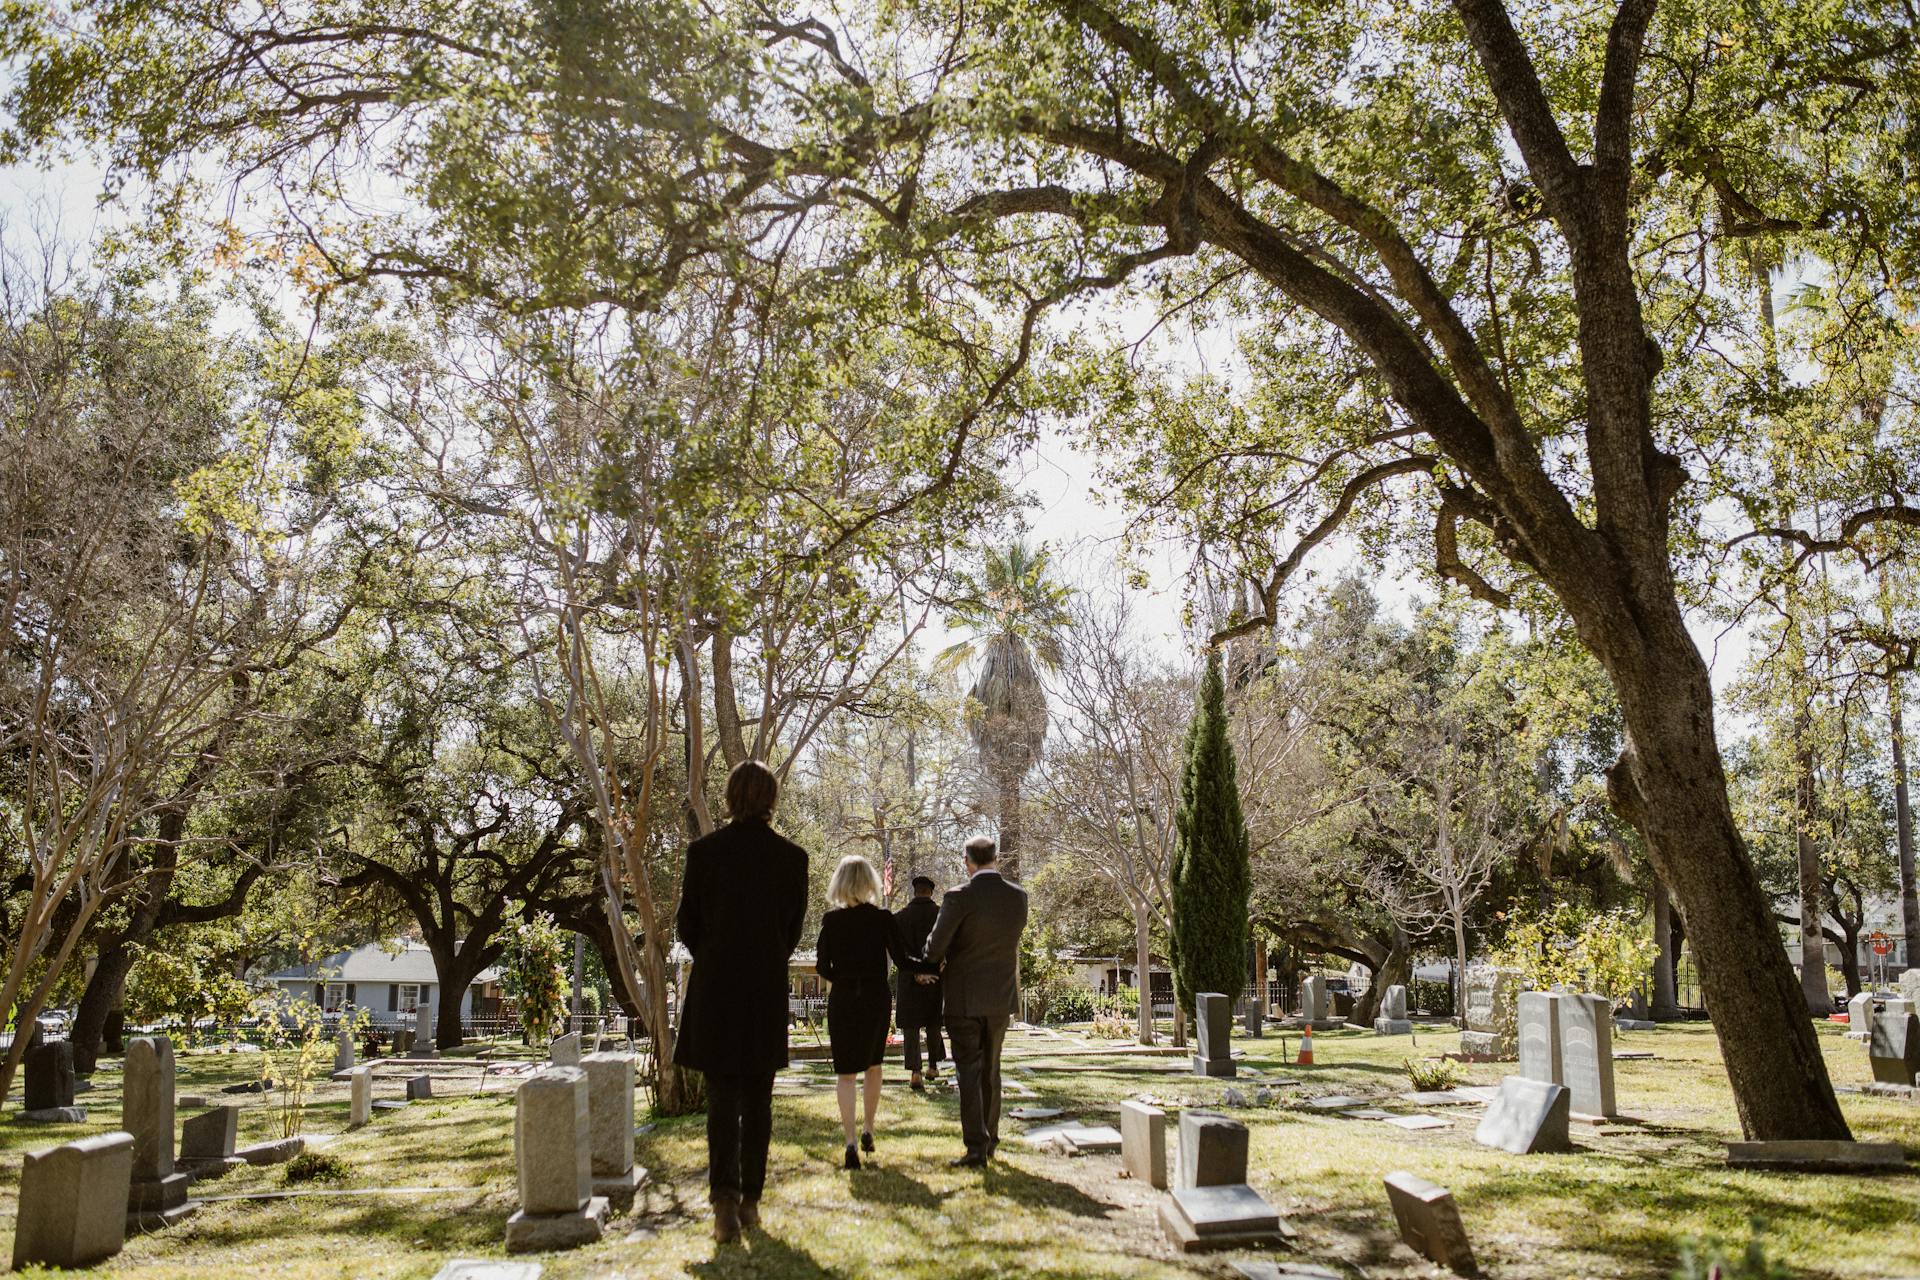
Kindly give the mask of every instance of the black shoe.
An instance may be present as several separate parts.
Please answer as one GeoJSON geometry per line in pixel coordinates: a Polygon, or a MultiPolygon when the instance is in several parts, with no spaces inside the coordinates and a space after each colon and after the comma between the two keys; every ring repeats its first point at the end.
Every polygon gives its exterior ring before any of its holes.
{"type": "Polygon", "coordinates": [[[862,1133],[860,1143],[861,1150],[865,1153],[871,1154],[875,1151],[874,1139],[871,1131],[862,1133]]]}
{"type": "Polygon", "coordinates": [[[858,1148],[855,1144],[850,1143],[845,1147],[844,1166],[846,1170],[858,1170],[861,1166],[858,1148]]]}
{"type": "Polygon", "coordinates": [[[969,1153],[961,1157],[950,1161],[948,1167],[963,1168],[982,1168],[987,1165],[988,1159],[985,1155],[977,1153],[969,1153]]]}
{"type": "Polygon", "coordinates": [[[923,1093],[926,1091],[925,1083],[919,1081],[914,1081],[909,1086],[911,1091],[923,1093]]]}

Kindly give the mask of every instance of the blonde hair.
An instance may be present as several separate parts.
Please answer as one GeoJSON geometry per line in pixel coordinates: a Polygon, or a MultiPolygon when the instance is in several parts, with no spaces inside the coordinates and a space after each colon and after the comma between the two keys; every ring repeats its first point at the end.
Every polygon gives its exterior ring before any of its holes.
{"type": "Polygon", "coordinates": [[[845,908],[864,903],[877,905],[881,891],[880,880],[872,864],[862,855],[849,855],[840,861],[831,878],[827,892],[828,904],[835,908],[845,908]]]}

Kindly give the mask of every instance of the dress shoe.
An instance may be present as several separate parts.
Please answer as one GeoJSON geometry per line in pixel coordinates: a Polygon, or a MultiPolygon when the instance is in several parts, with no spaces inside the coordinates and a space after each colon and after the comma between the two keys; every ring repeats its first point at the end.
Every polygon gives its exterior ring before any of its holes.
{"type": "Polygon", "coordinates": [[[982,1168],[987,1165],[988,1159],[986,1155],[978,1153],[970,1153],[949,1162],[949,1167],[962,1168],[982,1168]]]}
{"type": "Polygon", "coordinates": [[[756,1197],[742,1199],[739,1205],[737,1214],[739,1227],[743,1230],[757,1230],[760,1225],[759,1199],[756,1197]]]}
{"type": "Polygon", "coordinates": [[[868,1154],[872,1154],[875,1149],[874,1138],[872,1132],[868,1131],[861,1134],[860,1144],[862,1152],[868,1154]]]}
{"type": "Polygon", "coordinates": [[[916,1080],[909,1085],[911,1091],[922,1093],[926,1091],[925,1085],[922,1081],[916,1080]]]}
{"type": "Polygon", "coordinates": [[[846,1145],[844,1157],[844,1169],[849,1170],[858,1170],[861,1166],[859,1151],[856,1144],[850,1143],[846,1145]]]}
{"type": "Polygon", "coordinates": [[[714,1214],[713,1232],[716,1243],[725,1244],[736,1242],[740,1233],[739,1200],[735,1195],[728,1194],[715,1197],[713,1202],[714,1214]]]}

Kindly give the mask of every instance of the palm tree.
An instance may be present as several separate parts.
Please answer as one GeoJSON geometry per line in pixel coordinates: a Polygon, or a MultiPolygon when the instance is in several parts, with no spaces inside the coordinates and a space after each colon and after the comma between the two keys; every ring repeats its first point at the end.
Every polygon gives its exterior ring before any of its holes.
{"type": "Polygon", "coordinates": [[[1062,658],[1061,631],[1070,624],[1067,602],[1072,592],[1049,576],[1050,556],[1045,547],[1031,548],[1017,538],[1001,550],[987,549],[980,576],[967,579],[953,612],[952,624],[968,627],[973,634],[940,653],[937,664],[948,669],[977,658],[978,665],[967,703],[967,727],[989,787],[999,826],[999,845],[1003,870],[1010,878],[1018,875],[1021,843],[1021,789],[1044,743],[1048,717],[1042,671],[1057,671],[1062,658]]]}

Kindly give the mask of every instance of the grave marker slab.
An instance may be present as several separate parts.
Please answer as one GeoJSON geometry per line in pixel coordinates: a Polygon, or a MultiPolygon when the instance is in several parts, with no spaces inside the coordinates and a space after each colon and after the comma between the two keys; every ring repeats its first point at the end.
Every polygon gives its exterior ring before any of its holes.
{"type": "Polygon", "coordinates": [[[1047,1107],[1018,1107],[1010,1110],[1007,1114],[1012,1118],[1026,1122],[1054,1119],[1065,1114],[1064,1109],[1047,1107]]]}
{"type": "Polygon", "coordinates": [[[157,1219],[170,1222],[186,1214],[189,1175],[175,1170],[175,1065],[171,1041],[164,1037],[140,1037],[127,1041],[123,1073],[123,1122],[134,1140],[127,1212],[132,1220],[143,1223],[157,1219]]]}
{"type": "Polygon", "coordinates": [[[1398,1115],[1387,1117],[1383,1122],[1410,1131],[1416,1131],[1451,1127],[1453,1122],[1444,1117],[1424,1114],[1398,1115]]]}
{"type": "Polygon", "coordinates": [[[570,1247],[600,1239],[609,1207],[606,1198],[592,1195],[591,1178],[590,1099],[587,1073],[576,1066],[551,1066],[523,1080],[516,1093],[515,1142],[520,1208],[508,1219],[505,1242],[510,1253],[570,1247]]]}
{"type": "Polygon", "coordinates": [[[66,1040],[45,1040],[36,1038],[38,1042],[24,1054],[24,1089],[23,1108],[15,1117],[23,1123],[84,1123],[87,1110],[74,1104],[75,1087],[72,1044],[66,1040]]]}
{"type": "Polygon", "coordinates": [[[1119,1130],[1109,1126],[1079,1126],[1064,1130],[1061,1136],[1073,1153],[1083,1155],[1121,1152],[1124,1140],[1119,1130]]]}
{"type": "Polygon", "coordinates": [[[580,1066],[588,1075],[591,1144],[590,1157],[593,1194],[606,1197],[613,1208],[623,1211],[630,1206],[646,1173],[634,1164],[634,1057],[629,1053],[596,1052],[582,1057],[580,1066]]]}
{"type": "Polygon", "coordinates": [[[1176,1188],[1160,1210],[1160,1222],[1170,1241],[1184,1253],[1219,1248],[1235,1248],[1278,1241],[1288,1234],[1275,1208],[1249,1186],[1238,1184],[1176,1188]]]}
{"type": "Polygon", "coordinates": [[[581,1038],[579,1032],[571,1032],[555,1038],[550,1045],[550,1060],[554,1065],[567,1066],[579,1066],[581,1058],[581,1038]]]}
{"type": "Polygon", "coordinates": [[[372,1072],[370,1067],[360,1066],[350,1071],[350,1128],[357,1128],[369,1124],[371,1117],[372,1072]]]}
{"type": "Polygon", "coordinates": [[[1189,1110],[1182,1112],[1179,1119],[1178,1186],[1184,1188],[1232,1185],[1245,1182],[1248,1164],[1249,1132],[1246,1124],[1217,1113],[1189,1110]]]}
{"type": "Polygon", "coordinates": [[[1411,1173],[1402,1171],[1390,1174],[1384,1180],[1402,1240],[1419,1254],[1460,1274],[1473,1275],[1477,1267],[1458,1210],[1449,1190],[1411,1173]]]}
{"type": "Polygon", "coordinates": [[[246,1162],[235,1155],[238,1107],[233,1105],[222,1105],[188,1118],[182,1123],[179,1162],[198,1176],[221,1176],[246,1162]]]}
{"type": "Polygon", "coordinates": [[[1564,1071],[1563,1082],[1569,1090],[1571,1113],[1612,1119],[1617,1116],[1611,1040],[1612,1030],[1610,1007],[1605,997],[1588,994],[1560,995],[1554,1007],[1564,1071]]]}
{"type": "Polygon", "coordinates": [[[1528,991],[1519,993],[1516,1002],[1517,1049],[1520,1075],[1530,1079],[1565,1084],[1565,1069],[1558,1004],[1567,997],[1552,992],[1528,991]]]}
{"type": "Polygon", "coordinates": [[[1220,993],[1197,993],[1196,998],[1196,1025],[1198,1049],[1193,1060],[1194,1074],[1212,1077],[1231,1077],[1235,1075],[1235,1066],[1231,1056],[1230,1042],[1232,1022],[1232,1005],[1227,996],[1220,993]]]}
{"type": "Polygon", "coordinates": [[[1155,1188],[1164,1189],[1168,1185],[1167,1166],[1166,1115],[1164,1109],[1135,1101],[1121,1103],[1121,1126],[1123,1163],[1131,1175],[1155,1188]]]}
{"type": "Polygon", "coordinates": [[[406,1097],[409,1102],[419,1100],[430,1100],[432,1096],[432,1080],[430,1075],[423,1073],[408,1079],[406,1083],[406,1097]]]}
{"type": "Polygon", "coordinates": [[[1305,1104],[1312,1108],[1323,1110],[1341,1110],[1365,1105],[1368,1100],[1346,1095],[1332,1095],[1310,1100],[1305,1104]]]}
{"type": "Polygon", "coordinates": [[[1876,1082],[1906,1085],[1913,1085],[1920,1070],[1920,1019],[1904,1001],[1890,1001],[1874,1020],[1868,1047],[1871,1069],[1876,1082]]]}
{"type": "Polygon", "coordinates": [[[1475,1134],[1476,1142],[1517,1155],[1571,1150],[1568,1132],[1570,1092],[1562,1085],[1510,1075],[1503,1080],[1496,1098],[1492,1101],[1475,1134]]]}
{"type": "Polygon", "coordinates": [[[543,1269],[538,1263],[469,1259],[451,1259],[436,1272],[432,1280],[540,1280],[543,1269]]]}
{"type": "Polygon", "coordinates": [[[1301,1018],[1310,1023],[1319,1023],[1327,1019],[1326,982],[1324,976],[1316,973],[1306,976],[1300,984],[1301,1018]]]}
{"type": "Polygon", "coordinates": [[[25,1155],[19,1185],[12,1265],[16,1271],[33,1264],[64,1268],[84,1267],[118,1254],[124,1245],[135,1138],[126,1132],[109,1132],[25,1155]]]}

